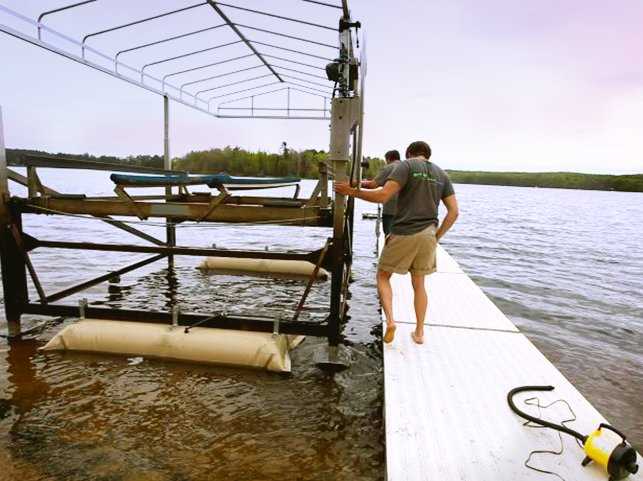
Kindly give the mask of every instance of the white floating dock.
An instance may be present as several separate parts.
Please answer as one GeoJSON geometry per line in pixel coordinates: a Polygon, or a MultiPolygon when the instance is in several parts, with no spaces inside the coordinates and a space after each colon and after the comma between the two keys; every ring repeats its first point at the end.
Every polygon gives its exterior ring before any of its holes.
{"type": "MultiPolygon", "coordinates": [[[[516,405],[525,412],[539,416],[537,407],[524,405],[525,398],[538,396],[543,406],[558,399],[566,399],[578,419],[567,426],[589,435],[605,419],[513,324],[463,271],[444,249],[438,248],[438,272],[428,277],[429,309],[426,321],[424,345],[415,345],[410,336],[415,324],[410,277],[393,274],[394,312],[398,326],[394,343],[384,346],[387,481],[490,481],[557,480],[556,476],[528,469],[524,464],[532,450],[560,450],[558,432],[547,429],[524,427],[522,419],[510,411],[505,398],[509,390],[520,385],[554,385],[555,391],[548,393],[524,393],[516,396],[516,405]]],[[[582,468],[583,451],[570,436],[563,435],[564,451],[562,455],[535,454],[529,464],[542,470],[555,472],[566,481],[608,480],[607,474],[594,464],[582,468]]],[[[562,402],[542,411],[542,417],[558,423],[571,415],[562,402]]],[[[639,481],[643,478],[640,473],[626,479],[639,481]]]]}

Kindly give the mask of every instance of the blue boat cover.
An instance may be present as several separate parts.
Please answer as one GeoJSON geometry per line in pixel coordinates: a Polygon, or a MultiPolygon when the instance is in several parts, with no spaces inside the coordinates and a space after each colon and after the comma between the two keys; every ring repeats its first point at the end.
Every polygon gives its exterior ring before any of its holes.
{"type": "Polygon", "coordinates": [[[298,183],[302,179],[295,177],[243,177],[231,176],[226,173],[210,175],[191,175],[180,173],[182,174],[152,175],[111,174],[110,179],[117,185],[129,186],[150,187],[174,185],[195,185],[204,184],[214,188],[219,187],[223,185],[235,187],[259,187],[263,185],[285,185],[298,183]]]}

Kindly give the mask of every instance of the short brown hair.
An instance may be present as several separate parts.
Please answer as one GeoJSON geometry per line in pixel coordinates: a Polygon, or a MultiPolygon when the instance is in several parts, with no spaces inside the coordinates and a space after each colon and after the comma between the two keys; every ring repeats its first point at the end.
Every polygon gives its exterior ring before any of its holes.
{"type": "Polygon", "coordinates": [[[400,160],[400,154],[398,150],[390,150],[385,153],[385,159],[387,162],[391,162],[395,161],[400,160]]]}
{"type": "Polygon", "coordinates": [[[409,158],[421,156],[425,157],[428,160],[431,156],[431,149],[428,143],[421,141],[416,141],[411,143],[408,147],[406,151],[406,157],[409,158]]]}

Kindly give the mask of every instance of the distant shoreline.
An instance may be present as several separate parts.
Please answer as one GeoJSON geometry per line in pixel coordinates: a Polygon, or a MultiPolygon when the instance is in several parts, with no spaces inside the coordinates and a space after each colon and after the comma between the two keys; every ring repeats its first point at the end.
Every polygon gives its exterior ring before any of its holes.
{"type": "MultiPolygon", "coordinates": [[[[203,173],[226,172],[233,175],[248,176],[296,176],[316,179],[318,163],[327,159],[328,154],[323,151],[310,150],[298,151],[290,150],[277,154],[262,152],[252,152],[237,148],[228,147],[221,149],[212,149],[208,151],[191,152],[182,157],[173,159],[174,169],[203,173]]],[[[544,172],[540,173],[518,172],[497,172],[452,170],[446,169],[453,183],[523,187],[557,188],[633,192],[643,192],[643,174],[620,175],[590,174],[563,172],[544,172]]],[[[20,156],[26,154],[47,155],[100,162],[121,163],[131,165],[162,168],[164,159],[158,155],[141,155],[122,158],[111,156],[95,156],[88,154],[53,154],[41,151],[20,149],[6,149],[8,163],[19,162],[20,156]]],[[[384,164],[384,160],[377,158],[367,158],[370,167],[364,171],[363,177],[373,178],[384,164]]]]}
{"type": "Polygon", "coordinates": [[[595,190],[629,192],[643,192],[643,174],[620,175],[587,174],[563,172],[526,173],[518,172],[494,172],[447,170],[453,183],[525,187],[556,188],[587,190],[595,190]]]}

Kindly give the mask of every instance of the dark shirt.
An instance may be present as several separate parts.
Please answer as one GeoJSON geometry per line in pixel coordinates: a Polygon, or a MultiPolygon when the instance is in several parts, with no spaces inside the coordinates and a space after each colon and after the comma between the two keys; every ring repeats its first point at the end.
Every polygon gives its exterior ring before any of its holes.
{"type": "Polygon", "coordinates": [[[410,235],[421,231],[432,224],[438,225],[438,207],[441,200],[455,193],[453,187],[447,174],[439,167],[433,163],[422,158],[406,159],[398,164],[386,180],[394,180],[402,187],[398,194],[398,205],[392,228],[392,234],[401,235],[410,235]]]}
{"type": "MultiPolygon", "coordinates": [[[[384,185],[391,174],[400,161],[394,161],[394,162],[387,164],[381,168],[374,180],[376,184],[380,187],[384,185]]],[[[397,194],[384,204],[382,214],[385,215],[395,215],[397,211],[397,194]]]]}

